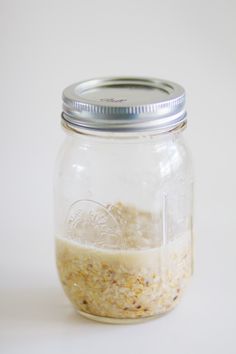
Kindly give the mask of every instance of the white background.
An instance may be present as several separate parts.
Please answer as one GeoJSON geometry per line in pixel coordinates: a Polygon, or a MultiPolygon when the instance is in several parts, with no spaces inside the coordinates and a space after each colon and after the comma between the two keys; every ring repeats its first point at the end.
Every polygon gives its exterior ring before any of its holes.
{"type": "Polygon", "coordinates": [[[215,1],[167,0],[69,1],[26,1],[0,0],[0,104],[1,110],[0,143],[1,168],[0,179],[1,192],[0,207],[0,350],[1,354],[26,353],[130,353],[219,354],[236,352],[235,318],[236,314],[236,226],[236,145],[235,141],[236,127],[235,99],[236,89],[236,4],[234,0],[215,1]],[[187,92],[187,104],[189,123],[186,133],[194,157],[196,185],[195,221],[196,247],[195,276],[182,302],[176,310],[161,319],[137,325],[108,325],[91,322],[76,315],[62,292],[57,276],[54,261],[52,193],[52,179],[55,156],[63,136],[60,126],[61,94],[63,88],[76,81],[104,75],[143,75],[165,78],[182,84],[187,92]]]}

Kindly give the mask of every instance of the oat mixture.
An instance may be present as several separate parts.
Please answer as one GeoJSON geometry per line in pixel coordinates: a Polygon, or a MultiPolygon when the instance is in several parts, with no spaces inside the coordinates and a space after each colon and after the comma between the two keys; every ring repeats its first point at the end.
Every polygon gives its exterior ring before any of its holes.
{"type": "MultiPolygon", "coordinates": [[[[158,223],[158,218],[144,211],[139,211],[132,207],[117,203],[114,207],[107,206],[108,218],[104,216],[104,210],[100,219],[109,224],[110,216],[112,216],[112,223],[115,219],[118,224],[115,234],[110,237],[115,247],[107,243],[107,231],[104,227],[101,239],[105,242],[103,248],[100,240],[96,243],[95,236],[89,236],[87,244],[82,235],[80,239],[79,223],[74,234],[70,231],[66,238],[56,237],[56,255],[58,272],[65,291],[68,297],[77,310],[97,316],[121,319],[134,319],[161,314],[172,309],[178,302],[191,274],[191,243],[190,232],[171,239],[164,247],[162,243],[160,236],[155,227],[158,223]]],[[[90,232],[92,232],[91,223],[84,222],[81,226],[81,230],[86,231],[86,225],[90,225],[90,232]]],[[[95,217],[85,213],[82,218],[95,217]]],[[[98,232],[96,227],[96,238],[98,238],[98,232]]]]}

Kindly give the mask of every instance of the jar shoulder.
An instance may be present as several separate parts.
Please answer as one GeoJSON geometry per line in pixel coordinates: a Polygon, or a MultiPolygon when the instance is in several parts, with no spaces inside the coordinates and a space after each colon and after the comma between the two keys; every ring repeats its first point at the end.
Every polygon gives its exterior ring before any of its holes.
{"type": "Polygon", "coordinates": [[[70,136],[66,137],[59,150],[56,162],[56,174],[68,174],[75,175],[83,173],[87,170],[96,170],[100,173],[111,173],[122,172],[132,174],[142,171],[144,173],[156,173],[160,174],[164,177],[182,170],[189,174],[192,174],[192,160],[191,153],[185,138],[184,135],[165,138],[134,142],[129,141],[99,140],[74,138],[70,136]]]}

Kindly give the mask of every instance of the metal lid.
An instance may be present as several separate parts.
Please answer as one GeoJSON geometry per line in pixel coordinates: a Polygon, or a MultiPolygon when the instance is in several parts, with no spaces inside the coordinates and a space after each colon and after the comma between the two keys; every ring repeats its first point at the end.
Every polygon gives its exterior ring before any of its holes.
{"type": "Polygon", "coordinates": [[[77,83],[66,88],[63,93],[63,109],[62,118],[69,126],[103,131],[122,132],[128,132],[157,130],[159,132],[169,131],[183,124],[186,120],[186,114],[184,106],[185,102],[185,93],[183,88],[179,84],[164,80],[151,78],[133,77],[113,77],[94,79],[77,83]]]}

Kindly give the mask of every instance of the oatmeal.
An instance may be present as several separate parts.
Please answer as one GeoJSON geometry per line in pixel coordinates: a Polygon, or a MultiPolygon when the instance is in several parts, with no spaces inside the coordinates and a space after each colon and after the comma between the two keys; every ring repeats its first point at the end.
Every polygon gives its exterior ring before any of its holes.
{"type": "Polygon", "coordinates": [[[163,313],[172,309],[178,302],[191,274],[191,246],[190,233],[186,233],[170,240],[164,247],[160,239],[149,225],[158,225],[158,218],[154,218],[147,213],[128,207],[118,203],[115,208],[107,207],[119,224],[122,238],[122,246],[117,244],[115,248],[97,246],[91,243],[82,243],[78,237],[56,238],[56,253],[58,272],[65,291],[67,295],[77,310],[83,312],[97,316],[108,317],[120,319],[133,319],[151,316],[163,313]]]}

